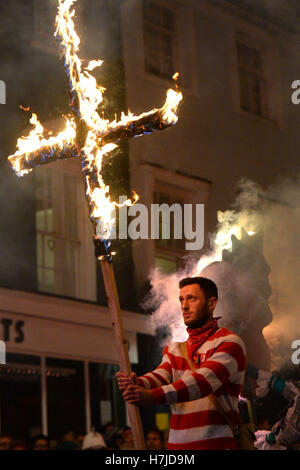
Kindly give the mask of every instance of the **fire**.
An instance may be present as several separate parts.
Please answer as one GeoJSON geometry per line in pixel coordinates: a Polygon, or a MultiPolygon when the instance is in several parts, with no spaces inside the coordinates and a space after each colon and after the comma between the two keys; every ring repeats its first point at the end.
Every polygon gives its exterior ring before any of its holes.
{"type": "Polygon", "coordinates": [[[75,144],[76,130],[74,120],[66,119],[66,125],[63,131],[61,131],[58,135],[49,137],[51,133],[45,129],[39,121],[36,114],[33,113],[29,122],[35,127],[30,131],[28,136],[24,136],[18,139],[17,144],[17,150],[14,155],[9,156],[9,160],[18,176],[22,176],[30,172],[30,169],[26,170],[20,168],[20,157],[25,155],[27,161],[30,157],[30,154],[36,151],[41,150],[47,146],[51,148],[57,146],[61,149],[65,146],[75,144]]]}
{"type": "MultiPolygon", "coordinates": [[[[86,194],[90,209],[90,217],[96,226],[96,236],[102,240],[109,240],[114,224],[114,209],[120,205],[110,200],[109,187],[104,183],[101,173],[103,156],[109,153],[118,146],[114,143],[108,143],[103,140],[109,133],[124,129],[124,125],[130,125],[144,117],[152,115],[155,110],[135,116],[130,112],[126,115],[122,113],[120,121],[115,120],[111,122],[100,115],[98,111],[103,99],[104,88],[99,85],[91,72],[102,65],[102,60],[91,60],[86,67],[82,67],[83,62],[77,54],[80,43],[80,39],[76,32],[73,19],[76,11],[71,9],[77,0],[58,0],[58,9],[55,36],[59,39],[64,58],[65,66],[72,98],[71,102],[72,116],[67,118],[65,129],[55,136],[50,136],[38,120],[34,113],[30,121],[34,128],[28,135],[19,139],[17,145],[18,151],[8,158],[16,173],[21,177],[32,170],[23,165],[34,157],[34,152],[40,152],[43,159],[43,151],[47,152],[62,151],[67,147],[78,147],[77,137],[78,129],[84,129],[84,142],[76,154],[81,154],[83,162],[82,164],[86,190],[86,194]]],[[[172,125],[176,123],[178,118],[176,112],[179,104],[182,99],[182,93],[176,90],[168,89],[166,101],[162,108],[162,126],[172,125]]],[[[129,198],[123,205],[132,205],[139,199],[135,193],[133,203],[129,198]]],[[[172,77],[177,80],[178,72],[172,77]]]]}

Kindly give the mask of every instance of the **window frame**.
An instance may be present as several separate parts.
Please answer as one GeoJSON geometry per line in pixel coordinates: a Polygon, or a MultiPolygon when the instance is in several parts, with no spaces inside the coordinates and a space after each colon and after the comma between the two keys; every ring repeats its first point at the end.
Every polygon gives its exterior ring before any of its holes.
{"type": "Polygon", "coordinates": [[[230,27],[230,41],[231,45],[230,52],[231,62],[232,110],[235,114],[268,125],[283,129],[284,125],[283,112],[281,94],[282,96],[282,84],[280,70],[280,54],[279,45],[274,42],[274,38],[266,32],[255,26],[247,24],[241,21],[234,20],[230,27]],[[251,48],[259,50],[261,53],[263,63],[264,83],[263,98],[264,114],[260,115],[247,111],[243,110],[240,105],[239,65],[238,61],[236,44],[239,37],[243,43],[248,44],[251,48]]]}
{"type": "MultiPolygon", "coordinates": [[[[91,301],[97,301],[97,291],[96,262],[94,254],[93,235],[93,229],[89,219],[88,209],[85,197],[84,184],[79,160],[75,159],[71,161],[58,161],[43,167],[38,168],[34,171],[47,172],[51,172],[54,184],[53,190],[58,193],[63,183],[58,181],[66,175],[71,175],[76,178],[76,197],[77,219],[77,239],[69,238],[67,233],[63,229],[63,233],[55,233],[54,225],[51,236],[73,242],[79,243],[78,249],[77,268],[75,272],[75,276],[77,275],[77,280],[75,279],[75,295],[71,295],[67,292],[59,292],[54,288],[54,292],[48,292],[38,287],[39,292],[47,293],[51,295],[67,297],[91,301]]],[[[54,194],[53,203],[57,205],[62,197],[66,197],[64,192],[63,195],[54,194]]],[[[39,231],[36,227],[36,235],[39,231]]],[[[38,259],[37,261],[37,270],[38,268],[38,259]]],[[[63,272],[60,268],[58,271],[63,272]]],[[[55,265],[53,269],[55,271],[55,265]]]]}
{"type": "Polygon", "coordinates": [[[265,56],[263,47],[258,47],[258,45],[251,42],[251,40],[243,35],[237,33],[235,42],[236,48],[238,72],[239,88],[239,98],[240,110],[262,118],[268,118],[268,108],[267,104],[268,100],[267,91],[267,85],[265,77],[265,56]],[[252,60],[255,51],[260,55],[261,66],[259,71],[253,64],[248,65],[242,64],[239,57],[239,46],[247,48],[251,59],[252,60]],[[242,92],[242,86],[241,69],[243,69],[247,78],[248,83],[246,85],[249,98],[250,109],[244,109],[241,96],[242,92]],[[251,87],[249,79],[250,75],[258,75],[260,88],[259,93],[255,93],[251,87]],[[254,95],[259,96],[260,113],[254,110],[254,95]]]}
{"type": "Polygon", "coordinates": [[[173,75],[176,71],[178,61],[176,55],[176,42],[177,37],[176,33],[177,29],[176,14],[176,9],[169,4],[164,2],[159,3],[154,0],[143,0],[142,10],[143,20],[142,18],[143,26],[143,44],[144,64],[144,68],[146,73],[157,77],[163,79],[171,80],[173,75]],[[159,15],[162,19],[162,12],[164,9],[172,12],[174,24],[173,30],[165,28],[162,24],[156,24],[146,17],[146,3],[151,3],[159,9],[159,15]],[[159,37],[159,41],[160,49],[151,49],[146,43],[146,29],[148,28],[156,32],[159,37]],[[147,66],[147,51],[151,54],[152,51],[158,57],[160,68],[159,73],[152,72],[147,66]],[[163,34],[169,37],[171,41],[171,55],[164,53],[161,46],[161,40],[163,34]],[[162,73],[163,66],[162,65],[164,56],[170,59],[172,71],[170,71],[170,75],[162,73]]]}

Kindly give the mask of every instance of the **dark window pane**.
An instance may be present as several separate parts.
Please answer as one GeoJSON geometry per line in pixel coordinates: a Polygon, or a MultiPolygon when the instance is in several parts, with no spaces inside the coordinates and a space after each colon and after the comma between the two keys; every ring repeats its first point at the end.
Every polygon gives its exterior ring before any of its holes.
{"type": "Polygon", "coordinates": [[[162,25],[161,24],[161,16],[160,7],[156,4],[150,1],[145,1],[144,4],[144,16],[147,21],[158,26],[162,25]]]}
{"type": "Polygon", "coordinates": [[[174,73],[173,63],[171,59],[169,58],[163,58],[162,61],[161,65],[162,71],[161,75],[167,78],[169,78],[171,79],[174,73]]]}
{"type": "Polygon", "coordinates": [[[247,73],[244,69],[240,69],[240,92],[241,108],[245,110],[250,111],[251,110],[250,99],[248,83],[248,75],[247,73]]]}
{"type": "Polygon", "coordinates": [[[252,74],[252,90],[254,94],[260,95],[260,79],[258,75],[256,74],[252,74]]]}
{"type": "Polygon", "coordinates": [[[167,35],[168,34],[161,33],[161,38],[160,36],[161,42],[161,52],[166,55],[172,57],[172,40],[171,36],[167,35]]]}
{"type": "Polygon", "coordinates": [[[81,432],[85,432],[85,417],[84,382],[83,363],[78,361],[74,361],[59,359],[47,358],[46,362],[47,368],[47,388],[48,410],[48,426],[49,434],[53,439],[60,440],[63,435],[68,431],[72,430],[81,432]]]}
{"type": "Polygon", "coordinates": [[[259,71],[261,68],[261,56],[260,52],[254,49],[252,50],[253,56],[253,62],[254,68],[258,69],[259,71]]]}
{"type": "Polygon", "coordinates": [[[166,29],[173,31],[175,28],[174,14],[173,11],[167,8],[163,8],[162,11],[162,26],[166,29]]]}
{"type": "Polygon", "coordinates": [[[0,411],[1,433],[10,435],[15,439],[26,440],[34,434],[40,433],[42,429],[41,416],[41,391],[40,368],[40,358],[36,356],[7,353],[6,358],[7,364],[0,367],[0,411]]]}
{"type": "Polygon", "coordinates": [[[126,425],[126,414],[124,401],[121,394],[118,389],[115,378],[115,374],[119,370],[118,366],[111,364],[89,363],[90,381],[91,411],[91,417],[92,425],[97,429],[101,429],[102,426],[111,421],[118,427],[121,428],[126,425]]]}
{"type": "Polygon", "coordinates": [[[262,111],[261,104],[260,96],[256,95],[254,95],[253,98],[253,112],[258,115],[262,115],[262,111]]]}
{"type": "Polygon", "coordinates": [[[156,75],[159,75],[160,73],[160,63],[158,54],[152,53],[149,52],[145,58],[146,63],[146,67],[147,71],[156,75]]]}
{"type": "Polygon", "coordinates": [[[163,7],[157,3],[149,1],[144,1],[144,34],[145,56],[145,67],[148,72],[168,78],[171,78],[174,73],[173,60],[173,38],[171,33],[174,31],[174,14],[172,10],[163,7]]]}
{"type": "Polygon", "coordinates": [[[249,66],[251,62],[251,56],[249,47],[246,46],[246,45],[239,43],[237,45],[238,57],[239,63],[240,65],[249,66]]]}
{"type": "Polygon", "coordinates": [[[159,50],[159,34],[156,29],[154,29],[150,27],[145,27],[144,35],[145,41],[145,48],[147,49],[151,49],[157,51],[159,50]]]}

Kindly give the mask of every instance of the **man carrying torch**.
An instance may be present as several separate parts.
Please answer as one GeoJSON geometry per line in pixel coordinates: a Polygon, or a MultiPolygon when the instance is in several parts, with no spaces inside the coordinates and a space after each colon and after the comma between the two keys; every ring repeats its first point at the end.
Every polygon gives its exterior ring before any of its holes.
{"type": "Polygon", "coordinates": [[[209,279],[203,277],[183,278],[179,284],[180,291],[179,298],[184,322],[187,327],[188,339],[186,343],[174,343],[164,348],[162,362],[155,370],[137,378],[133,372],[129,375],[122,372],[117,373],[118,385],[127,403],[136,405],[159,404],[171,404],[171,414],[168,450],[219,450],[240,448],[240,419],[238,409],[238,399],[242,388],[246,361],[244,344],[240,337],[226,329],[218,326],[218,318],[212,318],[218,299],[217,285],[209,279]]]}

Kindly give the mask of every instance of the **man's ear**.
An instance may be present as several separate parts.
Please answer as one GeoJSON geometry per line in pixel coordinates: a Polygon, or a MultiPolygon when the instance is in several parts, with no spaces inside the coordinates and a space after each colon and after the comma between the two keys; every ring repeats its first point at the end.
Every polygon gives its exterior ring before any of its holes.
{"type": "Polygon", "coordinates": [[[217,304],[218,300],[216,297],[211,297],[208,302],[208,305],[211,311],[213,311],[215,308],[217,304]]]}

